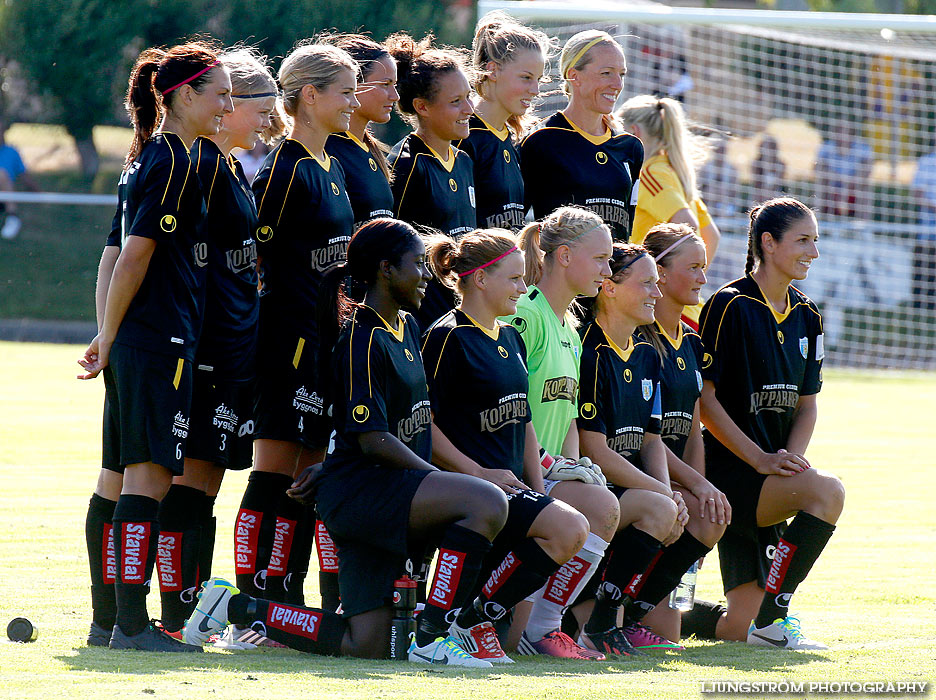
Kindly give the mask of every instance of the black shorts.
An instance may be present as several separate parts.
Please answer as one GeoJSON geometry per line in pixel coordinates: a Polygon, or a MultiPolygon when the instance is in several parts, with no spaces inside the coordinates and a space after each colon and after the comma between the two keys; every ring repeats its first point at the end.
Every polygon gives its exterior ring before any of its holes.
{"type": "Polygon", "coordinates": [[[104,369],[105,397],[103,431],[103,468],[122,474],[127,464],[150,462],[161,465],[175,475],[182,475],[188,434],[192,383],[192,362],[116,343],[111,348],[108,366],[104,369]]]}
{"type": "Polygon", "coordinates": [[[332,425],[325,393],[320,385],[318,366],[318,353],[315,345],[287,330],[284,325],[276,320],[275,315],[261,313],[257,361],[258,375],[256,399],[254,406],[255,439],[267,439],[301,443],[305,447],[315,449],[327,446],[332,425]]]}
{"type": "Polygon", "coordinates": [[[194,372],[191,411],[191,428],[185,457],[207,461],[230,470],[242,470],[252,467],[252,449],[255,427],[253,418],[254,382],[250,381],[233,382],[223,381],[215,382],[213,372],[197,368],[194,372]]]}
{"type": "Polygon", "coordinates": [[[508,515],[505,525],[493,541],[490,557],[498,559],[492,569],[501,563],[504,557],[521,541],[526,538],[530,528],[535,520],[543,510],[556,500],[554,498],[530,490],[507,495],[508,505],[508,515]]]}
{"type": "Polygon", "coordinates": [[[718,543],[719,561],[723,584],[723,589],[725,593],[739,586],[756,580],[759,587],[764,588],[777,543],[785,529],[785,522],[771,526],[757,528],[753,531],[745,532],[729,527],[718,543]]]}
{"type": "Polygon", "coordinates": [[[364,466],[355,468],[342,468],[339,472],[323,473],[316,488],[316,508],[338,548],[339,572],[339,588],[344,616],[348,617],[388,605],[392,595],[393,583],[405,570],[407,560],[411,555],[409,533],[409,517],[412,500],[423,479],[432,472],[413,470],[399,470],[376,466],[364,466]]]}
{"type": "Polygon", "coordinates": [[[733,455],[726,455],[720,450],[706,449],[706,478],[727,497],[732,509],[732,518],[728,529],[738,528],[747,533],[753,533],[758,528],[756,515],[762,486],[767,477],[733,455]]]}

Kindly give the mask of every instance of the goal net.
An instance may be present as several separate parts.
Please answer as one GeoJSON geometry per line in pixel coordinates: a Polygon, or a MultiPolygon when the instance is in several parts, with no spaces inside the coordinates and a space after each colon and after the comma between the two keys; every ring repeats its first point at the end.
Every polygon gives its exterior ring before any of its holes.
{"type": "MultiPolygon", "coordinates": [[[[648,2],[551,1],[507,2],[481,0],[479,14],[499,8],[563,41],[584,28],[602,28],[617,37],[627,56],[628,72],[620,102],[636,94],[670,95],[681,99],[698,132],[709,137],[713,153],[700,172],[700,189],[724,237],[710,269],[707,294],[742,274],[747,246],[747,211],[753,203],[787,192],[817,209],[820,225],[820,257],[800,287],[819,304],[823,313],[828,363],[854,367],[936,369],[936,90],[936,17],[675,8],[648,2]]],[[[553,60],[551,84],[537,111],[541,116],[563,107],[566,99],[558,92],[558,60],[553,60]]]]}

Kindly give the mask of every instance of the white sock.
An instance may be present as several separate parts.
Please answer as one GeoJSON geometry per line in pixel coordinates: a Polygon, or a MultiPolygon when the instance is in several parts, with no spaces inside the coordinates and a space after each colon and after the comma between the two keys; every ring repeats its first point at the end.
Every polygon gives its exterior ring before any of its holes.
{"type": "Polygon", "coordinates": [[[562,616],[565,609],[573,603],[595,572],[609,543],[590,532],[582,549],[549,578],[546,584],[536,595],[525,631],[527,638],[532,642],[540,641],[545,635],[561,627],[562,616]]]}

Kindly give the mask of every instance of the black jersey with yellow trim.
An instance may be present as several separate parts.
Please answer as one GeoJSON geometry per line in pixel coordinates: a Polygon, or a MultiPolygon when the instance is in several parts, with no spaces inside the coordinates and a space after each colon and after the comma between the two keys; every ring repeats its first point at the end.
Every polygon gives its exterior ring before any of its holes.
{"type": "Polygon", "coordinates": [[[670,338],[657,322],[656,330],[665,348],[662,366],[661,392],[662,404],[662,439],[677,457],[683,457],[690,432],[696,404],[701,394],[702,384],[701,365],[703,352],[701,338],[691,327],[684,323],[680,324],[676,338],[670,338]]]}
{"type": "Polygon", "coordinates": [[[560,206],[575,205],[587,208],[598,214],[611,229],[614,239],[626,242],[630,237],[637,200],[638,180],[644,157],[643,145],[638,138],[613,126],[601,137],[589,134],[570,121],[562,112],[557,112],[535,126],[520,144],[521,167],[524,180],[526,204],[532,207],[535,218],[543,218],[560,206]]]}
{"type": "Polygon", "coordinates": [[[208,244],[208,259],[204,321],[195,359],[197,365],[211,369],[218,380],[239,381],[253,378],[257,343],[257,325],[259,314],[258,279],[256,270],[257,250],[254,235],[258,225],[257,211],[252,190],[240,164],[233,156],[226,157],[212,140],[200,136],[194,142],[192,151],[206,204],[205,237],[208,244]]]}
{"type": "MultiPolygon", "coordinates": [[[[787,294],[787,311],[781,314],[771,306],[755,280],[749,274],[724,286],[709,299],[702,311],[700,323],[704,352],[701,372],[704,380],[711,380],[715,387],[715,396],[737,426],[764,451],[773,453],[786,448],[799,396],[818,394],[822,386],[821,369],[824,352],[821,316],[815,304],[795,287],[790,287],[787,294]]],[[[729,458],[733,455],[710,434],[705,433],[706,453],[729,458]]]]}
{"type": "Polygon", "coordinates": [[[315,319],[315,309],[322,277],[329,268],[345,260],[355,216],[347,195],[344,172],[340,163],[326,154],[324,161],[320,161],[299,141],[286,139],[268,154],[253,183],[253,189],[258,205],[259,226],[256,235],[259,260],[260,295],[273,301],[281,318],[287,319],[297,334],[316,345],[318,336],[315,319]]]}
{"type": "Polygon", "coordinates": [[[389,182],[375,159],[366,145],[350,132],[330,134],[326,142],[325,151],[342,165],[345,175],[348,196],[354,213],[354,229],[368,220],[380,217],[392,217],[394,213],[394,199],[389,182]]]}
{"type": "Polygon", "coordinates": [[[501,228],[518,231],[524,224],[525,211],[523,178],[520,167],[519,154],[513,139],[513,135],[508,127],[498,131],[475,114],[469,118],[469,137],[456,143],[456,147],[468,154],[473,164],[477,211],[477,227],[482,228],[501,228]]]}
{"type": "Polygon", "coordinates": [[[193,361],[203,316],[207,251],[204,233],[205,206],[201,187],[190,151],[178,135],[170,132],[159,132],[145,142],[139,155],[121,173],[118,188],[118,211],[106,245],[122,247],[130,236],[140,236],[154,240],[156,245],[140,287],[130,302],[114,342],[193,361]]]}
{"type": "Polygon", "coordinates": [[[388,158],[392,174],[391,186],[394,197],[394,209],[396,217],[412,224],[430,227],[455,238],[477,228],[473,171],[473,166],[469,155],[451,145],[445,161],[415,133],[410,133],[392,148],[388,158]]]}
{"type": "Polygon", "coordinates": [[[597,322],[593,321],[584,329],[579,400],[578,428],[604,434],[609,447],[639,469],[643,469],[640,452],[646,433],[661,434],[661,361],[655,347],[633,335],[629,340],[628,347],[622,348],[612,341],[597,322]]]}
{"type": "Polygon", "coordinates": [[[411,315],[401,311],[395,328],[390,325],[373,309],[362,305],[357,308],[340,333],[333,355],[335,436],[324,466],[327,471],[373,463],[362,452],[358,438],[359,433],[378,431],[391,433],[422,459],[429,461],[431,457],[431,412],[425,373],[419,347],[418,329],[411,315]]]}
{"type": "Polygon", "coordinates": [[[510,470],[522,480],[526,424],[531,418],[527,396],[529,387],[524,344],[515,328],[503,322],[497,322],[494,329],[486,329],[460,309],[454,309],[438,320],[424,336],[422,350],[435,424],[461,452],[485,468],[510,470]]]}

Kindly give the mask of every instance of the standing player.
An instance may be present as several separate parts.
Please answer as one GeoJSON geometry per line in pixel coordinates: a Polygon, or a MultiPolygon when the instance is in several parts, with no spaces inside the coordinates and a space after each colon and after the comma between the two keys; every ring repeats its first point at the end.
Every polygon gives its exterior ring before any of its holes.
{"type": "Polygon", "coordinates": [[[477,26],[473,43],[474,89],[481,98],[474,107],[475,114],[470,117],[468,138],[459,141],[457,147],[470,155],[474,168],[474,177],[477,205],[477,223],[479,227],[499,227],[514,230],[522,228],[525,216],[524,187],[516,143],[523,135],[525,117],[537,95],[552,41],[542,32],[528,28],[501,12],[494,11],[482,17],[477,26]]]}
{"type": "Polygon", "coordinates": [[[204,319],[194,364],[190,434],[187,442],[184,474],[175,477],[159,508],[160,531],[157,565],[161,592],[163,629],[176,633],[195,608],[194,594],[200,582],[209,578],[217,525],[212,510],[226,469],[243,470],[251,467],[253,432],[252,408],[259,301],[257,294],[256,247],[257,212],[250,186],[238,161],[231,154],[232,148],[252,149],[261,135],[268,138],[280,135],[269,131],[277,98],[277,85],[261,57],[246,48],[223,53],[220,60],[231,76],[235,112],[225,117],[218,135],[196,138],[192,152],[206,205],[207,281],[204,319]]]}
{"type": "Polygon", "coordinates": [[[789,615],[790,599],[800,582],[804,580],[830,538],[844,503],[844,489],[837,477],[812,468],[804,455],[815,426],[824,352],[821,319],[815,304],[790,283],[806,278],[811,263],[818,257],[816,218],[810,209],[794,198],[774,198],[752,209],[746,276],[723,287],[706,303],[701,319],[705,356],[703,362],[702,419],[707,429],[705,436],[707,477],[726,494],[732,508],[731,524],[719,547],[723,582],[729,603],[726,617],[717,611],[715,630],[719,638],[745,640],[751,644],[796,649],[822,649],[827,647],[802,637],[797,619],[789,615]],[[780,538],[769,566],[760,566],[758,529],[780,523],[794,517],[780,538]]]}
{"type": "Polygon", "coordinates": [[[608,33],[589,29],[571,37],[561,51],[560,62],[563,90],[570,97],[568,106],[537,125],[521,143],[520,152],[526,199],[537,218],[542,218],[560,206],[573,204],[585,207],[598,214],[609,227],[615,240],[626,242],[630,237],[638,191],[638,179],[644,156],[640,140],[621,129],[611,114],[622,87],[626,66],[623,51],[608,33]]]}
{"type": "Polygon", "coordinates": [[[515,312],[518,298],[527,290],[523,280],[524,262],[515,237],[504,230],[478,230],[465,235],[458,243],[441,236],[429,245],[428,254],[435,276],[461,296],[460,305],[437,321],[425,335],[423,349],[433,413],[433,461],[447,470],[470,474],[494,483],[507,493],[509,510],[506,525],[494,542],[483,573],[494,572],[473,605],[464,607],[450,630],[473,656],[495,662],[511,662],[501,649],[494,627],[517,604],[540,589],[550,577],[581,548],[588,534],[588,520],[569,506],[545,495],[538,443],[530,418],[527,396],[529,386],[523,342],[515,328],[496,319],[515,312]]]}
{"type": "MultiPolygon", "coordinates": [[[[720,237],[718,229],[712,220],[697,188],[696,171],[707,155],[699,139],[693,136],[687,127],[683,107],[677,100],[646,95],[640,95],[627,100],[617,112],[620,122],[643,142],[646,156],[640,175],[642,186],[638,195],[632,242],[642,243],[650,228],[659,223],[667,222],[688,224],[697,231],[705,243],[708,262],[714,259],[720,237]]],[[[701,304],[687,308],[687,321],[697,331],[701,304]]]]}
{"type": "Polygon", "coordinates": [[[581,550],[551,577],[542,591],[536,595],[518,651],[523,654],[543,654],[568,658],[603,659],[604,654],[580,646],[560,629],[562,614],[592,577],[617,527],[620,515],[617,500],[607,489],[604,478],[587,464],[578,464],[579,448],[576,420],[581,343],[570,307],[577,296],[595,296],[602,280],[610,275],[611,232],[596,213],[577,207],[562,207],[542,220],[527,225],[520,234],[520,246],[525,255],[525,283],[531,286],[518,302],[516,314],[509,318],[524,342],[529,378],[528,396],[535,433],[543,450],[544,493],[567,503],[586,516],[591,530],[581,550]],[[564,455],[566,459],[554,459],[549,455],[564,455]]]}
{"type": "Polygon", "coordinates": [[[88,510],[86,533],[91,568],[94,617],[88,639],[89,645],[155,651],[198,651],[173,639],[150,624],[145,601],[157,553],[159,501],[165,496],[173,476],[181,474],[190,414],[192,364],[202,313],[207,245],[201,237],[205,208],[189,149],[196,136],[216,134],[223,116],[232,111],[230,78],[211,47],[195,41],[168,49],[149,49],[140,55],[131,74],[126,103],[134,124],[134,138],[118,188],[119,205],[103,256],[97,294],[100,328],[79,363],[85,371],[79,378],[92,379],[103,371],[106,389],[103,435],[103,468],[88,510]]]}
{"type": "MultiPolygon", "coordinates": [[[[473,111],[469,96],[471,91],[462,56],[456,50],[434,48],[429,36],[418,42],[405,34],[395,34],[387,39],[386,44],[398,67],[399,110],[416,130],[394,146],[389,156],[396,216],[412,224],[436,229],[455,239],[477,227],[472,161],[466,154],[451,144],[469,135],[468,120],[473,111]]],[[[454,307],[455,301],[450,291],[434,279],[416,318],[421,328],[426,329],[435,320],[454,307]]]]}
{"type": "Polygon", "coordinates": [[[255,463],[235,523],[235,568],[238,586],[252,594],[265,589],[266,597],[300,602],[312,544],[302,506],[285,495],[300,467],[322,461],[331,426],[326,413],[328,405],[318,365],[319,331],[314,317],[323,273],[343,260],[352,231],[353,212],[347,196],[343,167],[324,151],[329,134],[346,131],[358,103],[355,94],[358,65],[341,48],[315,43],[302,43],[284,59],[279,71],[284,108],[290,122],[288,137],[269,154],[253,184],[260,219],[256,236],[259,260],[260,310],[258,357],[258,389],[255,407],[255,463]]]}
{"type": "Polygon", "coordinates": [[[326,151],[341,164],[345,173],[348,194],[354,213],[355,229],[368,219],[393,216],[394,201],[389,182],[389,170],[384,153],[384,147],[369,130],[369,123],[385,124],[390,120],[392,109],[399,99],[396,87],[397,81],[396,63],[386,47],[362,35],[347,34],[334,37],[330,40],[354,59],[359,67],[356,96],[360,105],[352,114],[349,128],[346,132],[331,134],[326,143],[326,151]]]}
{"type": "Polygon", "coordinates": [[[705,283],[706,254],[703,240],[687,224],[659,224],[651,229],[643,244],[656,261],[659,278],[657,284],[661,294],[654,307],[654,324],[640,327],[640,336],[655,346],[663,361],[661,380],[662,414],[661,438],[666,448],[668,469],[673,490],[681,493],[690,517],[680,538],[665,548],[646,573],[625,610],[624,634],[635,648],[680,648],[674,641],[680,637],[679,613],[663,604],[686,570],[714,547],[723,534],[731,513],[726,497],[705,479],[704,456],[699,415],[699,401],[702,385],[701,375],[702,349],[700,336],[680,320],[684,308],[698,303],[700,289],[705,283]]]}
{"type": "MultiPolygon", "coordinates": [[[[185,627],[186,640],[201,643],[228,618],[245,625],[260,624],[271,638],[298,649],[314,653],[379,658],[387,656],[394,579],[401,575],[412,544],[432,540],[439,543],[444,563],[437,568],[425,609],[419,615],[417,632],[408,652],[413,662],[491,668],[491,663],[469,656],[448,633],[447,611],[467,604],[485,556],[506,518],[507,506],[503,492],[490,483],[465,475],[442,472],[431,465],[431,412],[415,322],[401,307],[419,308],[430,276],[422,241],[410,225],[393,219],[376,219],[364,224],[354,235],[348,247],[348,262],[328,276],[322,290],[335,288],[346,274],[367,289],[361,304],[338,292],[339,315],[347,318],[335,349],[335,438],[313,489],[323,519],[338,543],[343,619],[335,613],[258,600],[217,579],[207,583],[198,608],[185,627]]],[[[305,471],[301,483],[306,486],[316,473],[318,465],[305,471]]]]}
{"type": "MultiPolygon", "coordinates": [[[[688,516],[680,494],[671,488],[665,448],[660,436],[662,417],[660,389],[661,360],[653,346],[634,337],[637,326],[653,322],[655,302],[660,298],[655,261],[641,245],[616,243],[611,259],[611,276],[603,281],[593,307],[593,319],[584,330],[578,424],[581,453],[600,464],[620,503],[620,522],[605,557],[602,576],[594,591],[594,605],[583,627],[579,641],[611,656],[631,656],[635,651],[623,629],[617,625],[617,613],[663,545],[674,543],[681,534],[688,516]]],[[[577,618],[584,619],[587,606],[577,607],[577,618]]],[[[579,603],[591,598],[586,594],[579,603]]]]}

